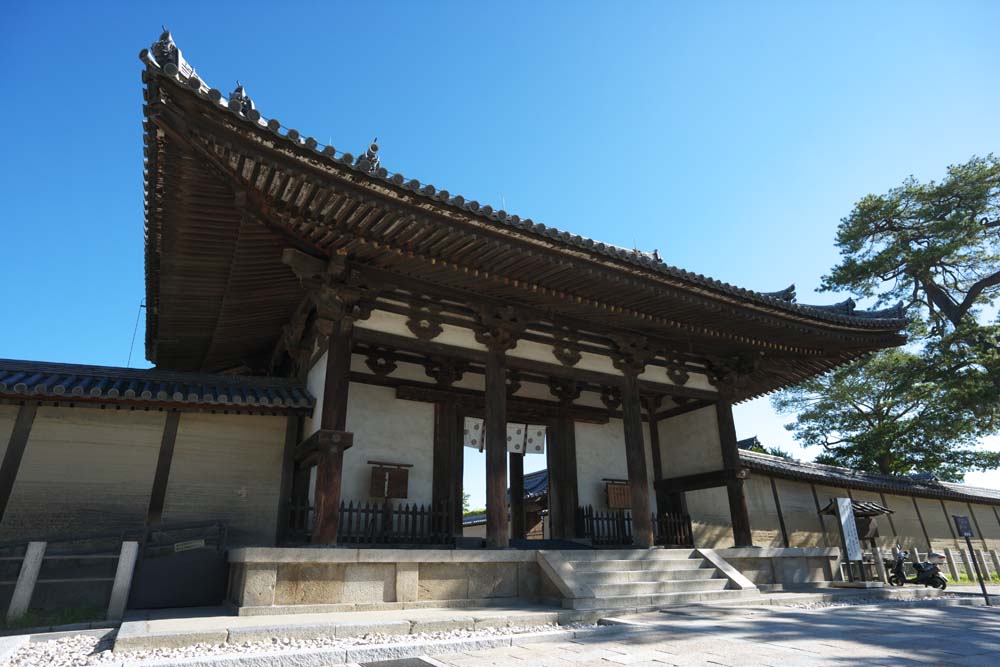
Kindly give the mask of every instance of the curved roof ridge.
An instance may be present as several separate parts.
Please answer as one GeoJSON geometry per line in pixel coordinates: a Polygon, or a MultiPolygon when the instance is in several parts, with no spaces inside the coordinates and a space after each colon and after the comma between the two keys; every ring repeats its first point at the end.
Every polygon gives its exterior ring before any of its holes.
{"type": "Polygon", "coordinates": [[[296,129],[288,128],[275,118],[267,119],[258,111],[240,86],[226,99],[218,89],[208,87],[181,54],[169,33],[165,31],[151,47],[140,52],[139,58],[147,67],[163,75],[237,118],[294,145],[300,149],[306,149],[340,166],[386,182],[432,201],[493,222],[500,225],[518,228],[578,248],[693,284],[698,287],[716,290],[727,296],[736,296],[783,311],[835,323],[865,328],[898,330],[909,324],[905,318],[882,316],[883,311],[840,312],[830,307],[801,305],[786,296],[787,290],[768,293],[745,288],[668,264],[661,259],[657,251],[650,253],[629,249],[566,232],[472,200],[398,173],[393,173],[380,166],[375,168],[364,155],[355,156],[321,143],[312,136],[304,136],[296,129]]]}

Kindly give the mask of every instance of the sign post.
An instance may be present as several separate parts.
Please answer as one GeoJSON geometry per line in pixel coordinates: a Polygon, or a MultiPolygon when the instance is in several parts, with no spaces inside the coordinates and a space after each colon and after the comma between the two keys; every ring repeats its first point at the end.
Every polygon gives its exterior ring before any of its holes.
{"type": "Polygon", "coordinates": [[[984,597],[986,606],[991,606],[990,598],[971,541],[973,534],[970,520],[968,516],[952,515],[959,536],[964,537],[968,546],[969,559],[972,563],[984,597]]]}

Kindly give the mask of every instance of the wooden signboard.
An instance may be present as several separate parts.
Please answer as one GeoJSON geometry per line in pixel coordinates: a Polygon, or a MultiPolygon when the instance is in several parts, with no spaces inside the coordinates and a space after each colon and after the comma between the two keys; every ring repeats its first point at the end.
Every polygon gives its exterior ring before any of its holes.
{"type": "Polygon", "coordinates": [[[372,468],[371,482],[369,496],[373,498],[398,499],[404,499],[408,497],[408,466],[398,465],[375,464],[372,468]]]}
{"type": "Polygon", "coordinates": [[[616,481],[608,481],[606,485],[607,503],[609,509],[631,509],[631,504],[630,486],[625,482],[616,481]]]}
{"type": "Polygon", "coordinates": [[[846,559],[850,561],[863,561],[862,551],[857,528],[854,517],[852,502],[850,498],[836,498],[837,508],[846,555],[846,559]]]}

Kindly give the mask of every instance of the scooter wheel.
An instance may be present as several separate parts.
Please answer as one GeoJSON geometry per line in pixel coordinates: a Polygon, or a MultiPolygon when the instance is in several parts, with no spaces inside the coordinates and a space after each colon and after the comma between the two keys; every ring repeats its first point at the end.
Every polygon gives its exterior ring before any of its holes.
{"type": "Polygon", "coordinates": [[[940,577],[935,577],[933,584],[932,584],[934,588],[942,590],[942,591],[946,589],[947,585],[947,581],[940,577]]]}
{"type": "Polygon", "coordinates": [[[888,583],[893,586],[903,586],[904,582],[898,576],[894,575],[890,575],[888,578],[888,583]]]}

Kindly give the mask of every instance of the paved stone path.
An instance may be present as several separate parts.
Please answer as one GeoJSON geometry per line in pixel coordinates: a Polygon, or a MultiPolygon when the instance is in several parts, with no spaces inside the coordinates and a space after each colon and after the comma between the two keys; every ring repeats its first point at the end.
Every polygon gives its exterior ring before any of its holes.
{"type": "Polygon", "coordinates": [[[573,666],[614,667],[618,665],[661,667],[665,665],[690,666],[703,665],[739,667],[835,667],[858,665],[1000,667],[1000,609],[994,608],[912,604],[846,607],[821,609],[751,608],[644,614],[628,618],[647,625],[638,631],[576,640],[518,646],[472,653],[432,656],[439,664],[451,667],[550,667],[573,666]]]}

